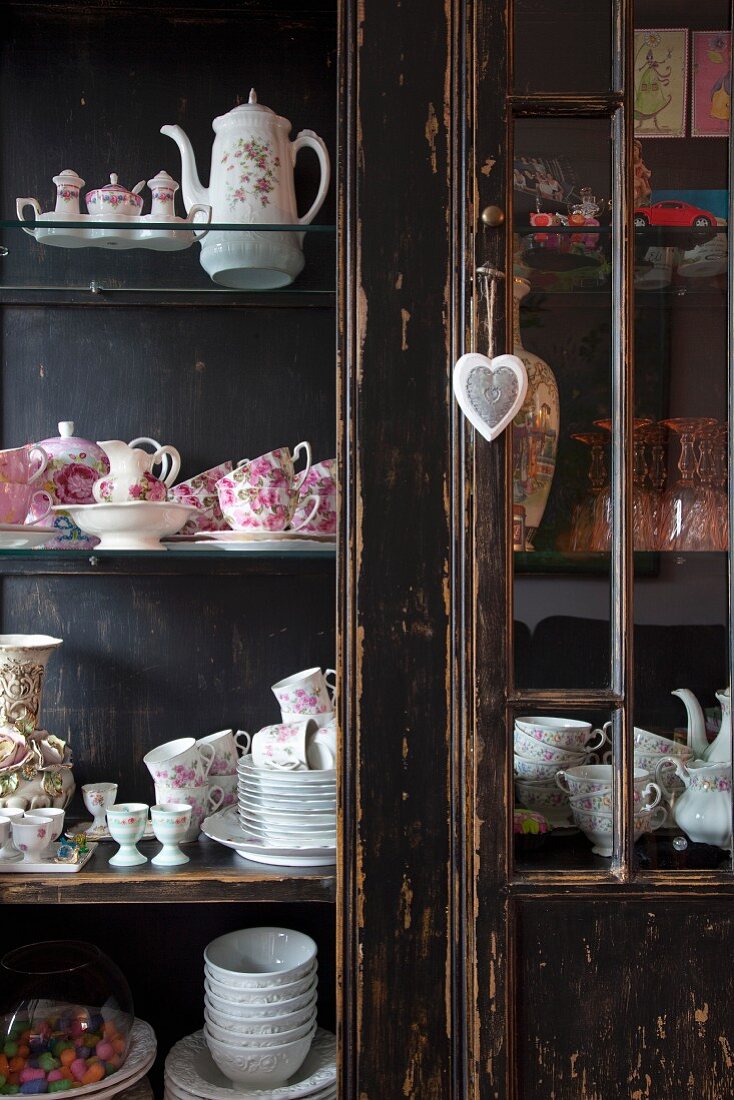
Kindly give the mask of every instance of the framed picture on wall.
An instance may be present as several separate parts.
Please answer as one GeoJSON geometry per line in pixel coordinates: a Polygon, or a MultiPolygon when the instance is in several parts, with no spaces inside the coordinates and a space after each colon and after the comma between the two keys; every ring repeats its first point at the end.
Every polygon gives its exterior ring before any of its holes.
{"type": "Polygon", "coordinates": [[[684,137],[686,128],[688,60],[688,31],[684,28],[636,29],[634,37],[634,131],[637,138],[667,138],[684,137]]]}
{"type": "Polygon", "coordinates": [[[695,137],[728,137],[729,131],[731,87],[731,31],[692,31],[692,104],[691,135],[695,137]]]}

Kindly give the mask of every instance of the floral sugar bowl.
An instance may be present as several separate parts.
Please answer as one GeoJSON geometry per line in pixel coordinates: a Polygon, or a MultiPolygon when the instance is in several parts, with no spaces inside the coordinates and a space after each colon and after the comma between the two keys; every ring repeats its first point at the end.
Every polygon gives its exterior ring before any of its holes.
{"type": "MultiPolygon", "coordinates": [[[[95,442],[74,436],[74,422],[64,420],[58,424],[59,436],[46,439],[40,444],[50,457],[41,487],[50,494],[55,504],[94,504],[92,487],[97,480],[109,472],[109,460],[102,450],[95,442]]],[[[86,535],[73,521],[66,511],[56,513],[52,525],[57,528],[57,535],[45,545],[50,549],[91,549],[99,543],[98,537],[86,535]]]]}

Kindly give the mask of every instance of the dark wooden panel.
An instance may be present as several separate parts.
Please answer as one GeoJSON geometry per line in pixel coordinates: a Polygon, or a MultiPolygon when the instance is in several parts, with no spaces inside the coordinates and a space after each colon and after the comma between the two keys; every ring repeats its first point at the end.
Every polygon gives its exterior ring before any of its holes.
{"type": "Polygon", "coordinates": [[[154,745],[181,736],[199,736],[231,725],[252,731],[278,719],[279,711],[269,686],[282,676],[313,665],[333,668],[334,648],[333,582],[329,577],[196,578],[115,577],[99,578],[92,586],[84,577],[8,578],[4,581],[2,626],[5,631],[44,632],[64,638],[64,644],[49,663],[42,715],[45,726],[73,744],[76,782],[118,780],[122,797],[149,801],[154,790],[141,756],[154,745]]]}
{"type": "Polygon", "coordinates": [[[354,1044],[355,1094],[366,1100],[406,1097],[445,1100],[452,1094],[452,946],[450,677],[451,667],[448,494],[451,348],[447,323],[452,264],[449,234],[453,4],[440,2],[398,5],[369,0],[356,9],[350,44],[357,50],[351,87],[355,95],[346,151],[348,220],[355,228],[347,289],[351,323],[345,350],[351,374],[348,386],[349,445],[355,457],[348,506],[353,535],[347,569],[349,645],[354,662],[346,708],[352,723],[345,804],[355,820],[353,894],[349,899],[354,930],[351,954],[355,969],[345,1032],[346,1051],[354,1044]]]}
{"type": "Polygon", "coordinates": [[[182,479],[223,460],[253,457],[281,445],[292,446],[301,439],[311,440],[315,461],[335,454],[334,319],[330,311],[220,310],[202,308],[188,311],[161,308],[39,309],[7,307],[3,312],[2,353],[2,446],[11,446],[57,434],[57,421],[72,418],[80,435],[90,439],[131,438],[144,434],[177,446],[182,455],[182,479]]]}
{"type": "Polygon", "coordinates": [[[317,941],[319,969],[318,1017],[320,1025],[334,1030],[335,1016],[334,906],[328,905],[248,905],[244,897],[240,905],[178,906],[174,925],[170,908],[164,905],[112,905],[91,910],[84,905],[64,907],[62,923],[57,909],[48,904],[13,907],[11,920],[5,920],[3,950],[50,938],[88,939],[108,954],[122,969],[131,988],[136,1015],[152,1024],[158,1040],[158,1058],[150,1075],[157,1097],[162,1095],[163,1062],[173,1043],[203,1026],[203,949],[217,936],[242,927],[266,925],[296,928],[312,936],[317,941]]]}
{"type": "Polygon", "coordinates": [[[672,901],[649,900],[633,902],[529,901],[521,905],[517,914],[516,969],[516,1031],[517,1095],[525,1100],[609,1100],[623,1096],[638,1100],[684,1097],[694,1100],[730,1100],[734,1086],[732,1049],[734,1042],[731,1007],[734,985],[726,959],[726,946],[734,933],[734,921],[729,901],[688,897],[672,901]]]}

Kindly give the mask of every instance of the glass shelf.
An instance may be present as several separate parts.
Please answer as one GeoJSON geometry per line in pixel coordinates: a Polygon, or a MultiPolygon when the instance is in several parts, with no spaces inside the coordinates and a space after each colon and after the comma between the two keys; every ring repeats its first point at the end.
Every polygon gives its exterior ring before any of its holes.
{"type": "MultiPolygon", "coordinates": [[[[160,222],[141,223],[136,219],[98,221],[92,227],[81,215],[79,220],[45,220],[39,223],[14,219],[0,220],[0,299],[7,304],[24,301],[26,295],[32,302],[45,292],[63,295],[62,301],[130,301],[135,297],[196,295],[211,303],[219,299],[262,303],[264,298],[330,306],[335,299],[336,233],[335,225],[302,225],[215,223],[210,225],[160,222]],[[304,251],[305,268],[286,286],[242,289],[215,283],[199,262],[208,237],[211,244],[215,236],[222,251],[247,241],[280,246],[292,264],[294,243],[304,251]],[[61,244],[57,238],[62,233],[71,244],[61,244]]],[[[277,267],[280,258],[267,266],[277,267]]]]}
{"type": "Polygon", "coordinates": [[[308,550],[261,550],[257,549],[235,550],[217,546],[193,550],[190,545],[169,546],[163,551],[33,550],[0,550],[0,575],[119,574],[213,574],[217,573],[258,574],[324,573],[333,571],[336,559],[334,547],[320,547],[308,550]]]}

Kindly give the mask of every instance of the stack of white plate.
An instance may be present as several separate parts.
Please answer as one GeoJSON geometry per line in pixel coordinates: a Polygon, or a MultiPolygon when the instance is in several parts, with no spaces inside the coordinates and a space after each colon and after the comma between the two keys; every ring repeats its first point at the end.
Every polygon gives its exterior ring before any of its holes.
{"type": "Polygon", "coordinates": [[[201,1031],[180,1040],[170,1051],[165,1066],[163,1100],[256,1100],[336,1100],[336,1040],[333,1034],[318,1027],[308,1055],[301,1067],[284,1085],[272,1088],[250,1090],[246,1086],[234,1084],[226,1079],[213,1062],[201,1031]]]}
{"type": "Polygon", "coordinates": [[[336,843],[336,771],[310,770],[295,771],[255,768],[251,756],[244,756],[238,764],[238,812],[240,823],[245,833],[262,841],[264,846],[277,848],[285,846],[312,848],[334,847],[336,843]]]}
{"type": "Polygon", "coordinates": [[[282,1085],[299,1070],[308,1055],[316,1029],[317,999],[317,979],[316,944],[310,937],[298,931],[274,927],[257,927],[231,932],[211,942],[205,950],[205,1018],[204,1037],[214,1062],[229,1080],[245,1088],[274,1088],[282,1085]]]}

